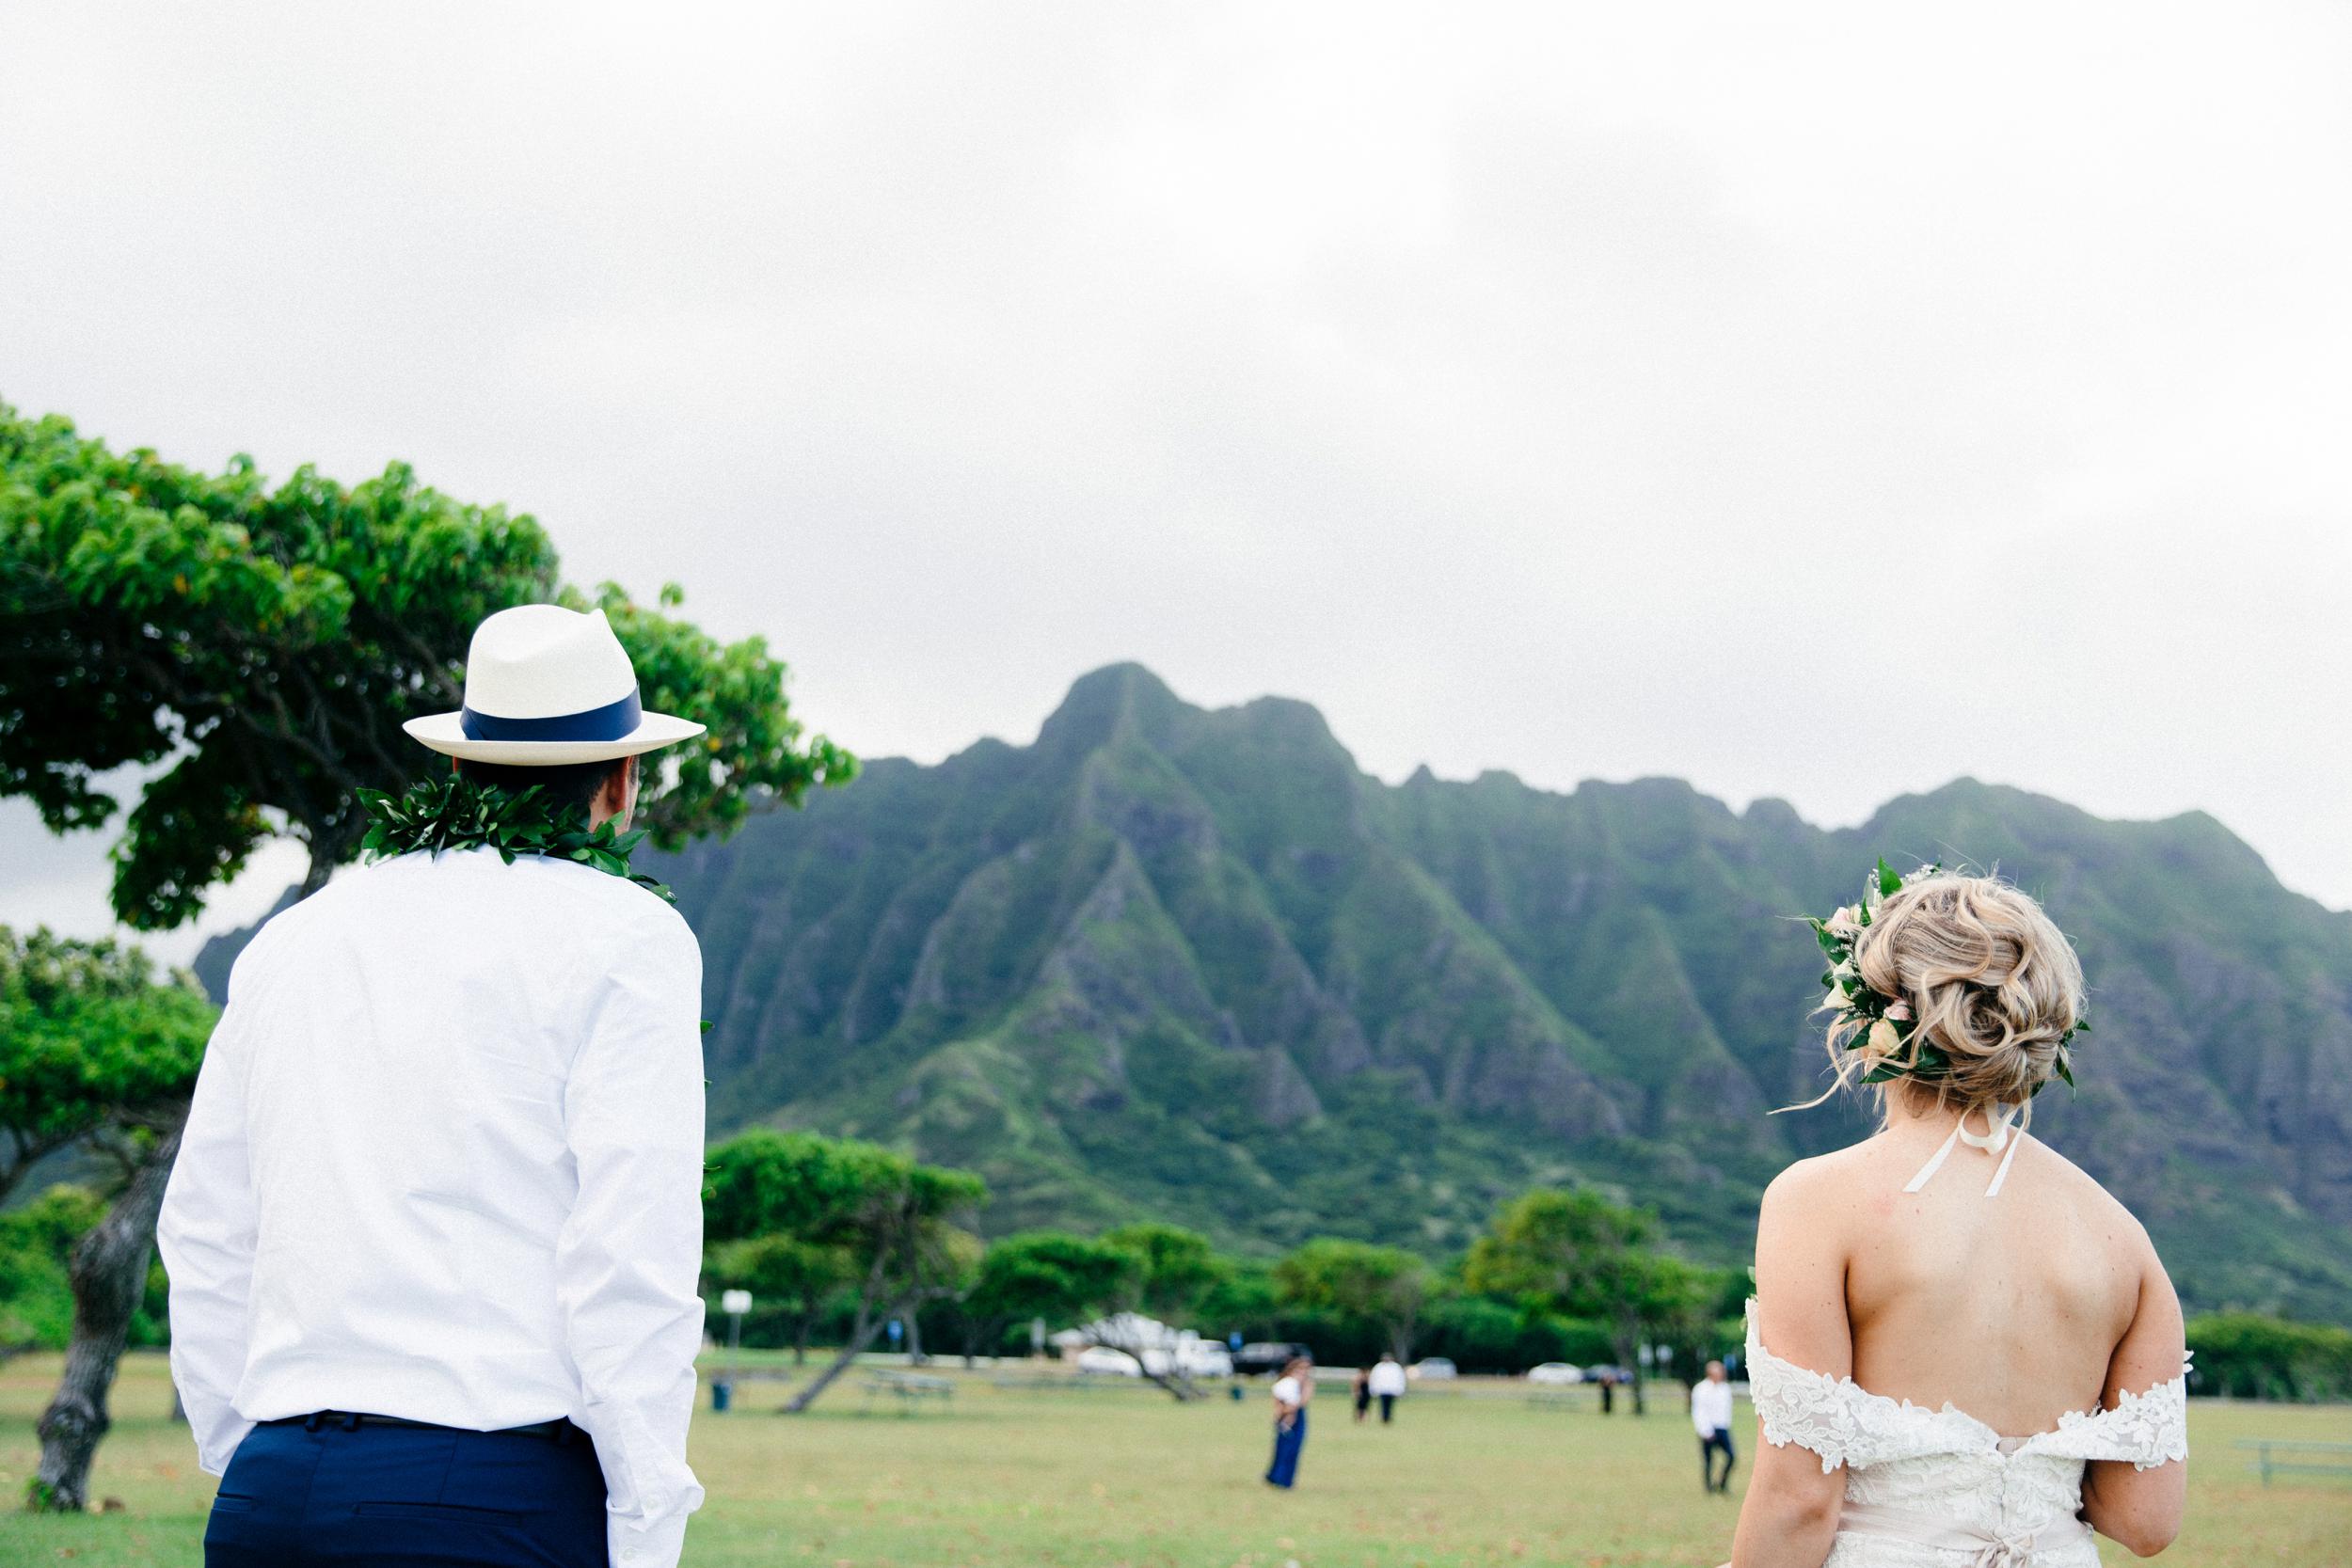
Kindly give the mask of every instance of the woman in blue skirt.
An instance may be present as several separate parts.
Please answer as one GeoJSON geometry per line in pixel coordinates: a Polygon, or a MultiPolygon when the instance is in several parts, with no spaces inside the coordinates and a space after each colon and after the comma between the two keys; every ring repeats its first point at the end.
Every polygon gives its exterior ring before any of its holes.
{"type": "Polygon", "coordinates": [[[1304,1356],[1289,1361],[1272,1389],[1276,1417],[1273,1459],[1265,1479],[1271,1484],[1287,1490],[1294,1485],[1299,1455],[1307,1434],[1307,1407],[1312,1393],[1311,1362],[1304,1356]]]}

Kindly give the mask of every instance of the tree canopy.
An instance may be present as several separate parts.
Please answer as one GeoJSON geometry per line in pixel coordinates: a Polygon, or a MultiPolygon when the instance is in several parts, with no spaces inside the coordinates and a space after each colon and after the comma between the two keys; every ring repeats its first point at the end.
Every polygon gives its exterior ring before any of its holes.
{"type": "Polygon", "coordinates": [[[1304,1243],[1275,1265],[1275,1282],[1281,1300],[1288,1305],[1374,1326],[1399,1360],[1409,1359],[1415,1331],[1428,1291],[1430,1270],[1423,1259],[1403,1249],[1336,1238],[1317,1238],[1304,1243]]]}
{"type": "Polygon", "coordinates": [[[1110,1229],[1100,1238],[1104,1243],[1130,1254],[1136,1259],[1136,1268],[1126,1276],[1118,1306],[1174,1323],[1192,1315],[1224,1275],[1227,1266],[1207,1237],[1183,1227],[1156,1223],[1136,1223],[1110,1229]]]}
{"type": "Polygon", "coordinates": [[[183,1101],[193,1085],[216,1012],[189,975],[158,974],[145,953],[109,941],[85,942],[56,937],[43,927],[25,937],[0,926],[0,1197],[5,1197],[27,1167],[45,1154],[103,1130],[135,1125],[183,1101]]]}
{"type": "Polygon", "coordinates": [[[649,609],[609,583],[592,594],[561,585],[553,545],[532,516],[459,502],[421,483],[405,464],[348,489],[305,466],[273,490],[242,455],[215,476],[169,464],[144,449],[117,453],[57,416],[31,420],[0,404],[0,794],[29,798],[55,832],[103,826],[121,805],[98,780],[126,767],[146,777],[115,850],[114,909],[126,925],[160,930],[190,918],[212,885],[233,878],[263,841],[284,830],[307,846],[313,885],[356,851],[364,826],[353,791],[363,785],[394,791],[446,763],[399,732],[407,718],[457,705],[470,631],[489,612],[532,601],[603,607],[635,662],[646,705],[696,717],[710,733],[647,773],[640,808],[657,844],[673,848],[696,832],[730,830],[761,800],[795,800],[809,785],[846,780],[855,762],[823,737],[803,738],[782,693],[786,672],[757,637],[726,645],[664,612],[680,601],[671,588],[649,609]]]}
{"type": "Polygon", "coordinates": [[[847,1261],[854,1303],[850,1336],[836,1359],[792,1401],[791,1410],[806,1409],[893,1317],[902,1317],[929,1299],[948,1293],[970,1267],[968,1238],[958,1224],[985,1198],[985,1183],[969,1172],[929,1166],[879,1145],[756,1129],[712,1149],[705,1198],[706,1233],[715,1243],[783,1235],[806,1245],[837,1251],[847,1261]]]}
{"type": "Polygon", "coordinates": [[[1609,1325],[1618,1362],[1633,1372],[1637,1411],[1642,1401],[1638,1349],[1647,1329],[1687,1322],[1700,1291],[1696,1271],[1655,1250],[1660,1235],[1655,1214],[1618,1205],[1588,1190],[1537,1189],[1504,1206],[1490,1233],[1475,1242],[1464,1263],[1464,1281],[1473,1290],[1517,1298],[1530,1307],[1600,1320],[1609,1325]]]}
{"type": "Polygon", "coordinates": [[[1107,1242],[1088,1240],[1064,1231],[1045,1229],[1012,1233],[991,1243],[978,1260],[960,1302],[969,1349],[992,1348],[1011,1323],[1040,1318],[1059,1328],[1101,1314],[1119,1301],[1142,1265],[1136,1254],[1107,1242]]]}

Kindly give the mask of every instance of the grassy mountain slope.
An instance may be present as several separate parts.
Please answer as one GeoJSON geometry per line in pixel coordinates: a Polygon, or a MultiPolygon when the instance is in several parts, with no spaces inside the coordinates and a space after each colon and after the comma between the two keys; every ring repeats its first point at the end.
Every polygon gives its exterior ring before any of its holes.
{"type": "Polygon", "coordinates": [[[1822,1072],[1810,936],[1788,916],[1845,900],[1875,855],[1995,865],[2043,898],[2084,953],[2098,1018],[2076,1097],[2056,1089],[2037,1107],[2037,1130],[2110,1183],[2149,1220],[2191,1300],[2352,1318],[2352,919],[2281,890],[2256,855],[2208,817],[2107,823],[2053,800],[1966,780],[1890,804],[1859,830],[1820,832],[1775,800],[1737,813],[1673,780],[1537,791],[1504,774],[1388,786],[1363,775],[1311,706],[1276,699],[1203,712],[1131,664],[1085,676],[1027,748],[986,741],[935,768],[877,762],[853,787],[663,863],[706,945],[716,1123],[782,1122],[880,1138],[989,1176],[992,1227],[1166,1216],[1259,1249],[1323,1231],[1456,1248],[1507,1196],[1533,1182],[1581,1176],[1657,1206],[1692,1251],[1725,1259],[1745,1254],[1759,1188],[1785,1161],[1856,1135],[1858,1108],[1767,1115],[1815,1091],[1822,1072]]]}

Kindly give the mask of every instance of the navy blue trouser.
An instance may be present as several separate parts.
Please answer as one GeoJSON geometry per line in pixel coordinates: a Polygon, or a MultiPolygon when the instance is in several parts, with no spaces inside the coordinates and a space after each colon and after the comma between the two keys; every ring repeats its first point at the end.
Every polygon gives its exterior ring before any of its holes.
{"type": "Polygon", "coordinates": [[[1307,1412],[1303,1407],[1295,1411],[1291,1427],[1285,1429],[1277,1424],[1273,1459],[1265,1478],[1268,1482],[1286,1489],[1294,1486],[1296,1468],[1307,1433],[1307,1412]]]}
{"type": "Polygon", "coordinates": [[[259,1425],[242,1441],[221,1482],[205,1536],[206,1568],[320,1568],[342,1564],[407,1565],[411,1568],[606,1568],[605,1482],[589,1437],[566,1425],[562,1437],[362,1423],[353,1429],[332,1417],[314,1425],[301,1418],[259,1425]]]}

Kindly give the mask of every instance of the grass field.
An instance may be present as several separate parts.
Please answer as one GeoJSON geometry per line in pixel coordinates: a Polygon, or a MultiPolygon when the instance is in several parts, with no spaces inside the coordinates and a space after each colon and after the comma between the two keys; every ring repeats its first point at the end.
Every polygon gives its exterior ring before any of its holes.
{"type": "MultiPolygon", "coordinates": [[[[1727,1555],[1736,1504],[1700,1493],[1692,1438],[1671,1388],[1644,1420],[1529,1403],[1512,1385],[1472,1383],[1407,1399],[1394,1429],[1352,1426],[1335,1388],[1317,1403],[1297,1492],[1276,1495],[1260,1481],[1267,1453],[1263,1395],[1181,1407],[1145,1387],[1024,1386],[950,1371],[959,1388],[949,1403],[903,1418],[845,1381],[814,1417],[782,1419],[777,1384],[748,1383],[737,1413],[697,1416],[691,1458],[710,1495],[688,1537],[690,1566],[813,1563],[827,1568],[1289,1568],[1677,1564],[1710,1568],[1727,1555]]],[[[95,1492],[125,1505],[115,1514],[47,1519],[0,1513],[0,1563],[106,1568],[196,1563],[213,1481],[197,1470],[185,1430],[168,1423],[169,1390],[163,1358],[142,1354],[127,1361],[117,1402],[118,1427],[101,1454],[95,1492]]],[[[2352,1480],[2311,1479],[2262,1487],[2229,1440],[2249,1435],[2352,1442],[2352,1409],[2200,1404],[2193,1409],[2190,1523],[2165,1562],[2185,1568],[2352,1564],[2352,1480]]],[[[19,1497],[37,1452],[30,1427],[59,1370],[56,1356],[33,1356],[0,1365],[0,1486],[19,1497]]],[[[2108,1563],[2132,1560],[2103,1544],[2108,1563]]]]}

